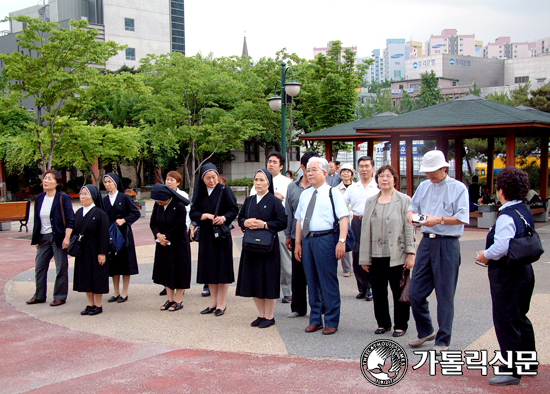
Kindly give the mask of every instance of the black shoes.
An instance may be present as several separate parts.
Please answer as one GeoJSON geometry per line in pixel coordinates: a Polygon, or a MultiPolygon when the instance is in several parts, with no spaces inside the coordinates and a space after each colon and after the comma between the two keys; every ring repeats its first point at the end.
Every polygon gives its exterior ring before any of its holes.
{"type": "Polygon", "coordinates": [[[377,334],[383,334],[391,330],[391,328],[379,328],[377,329],[376,329],[374,333],[377,334]]]}
{"type": "Polygon", "coordinates": [[[394,337],[400,337],[405,335],[406,331],[404,330],[399,331],[395,330],[392,335],[394,337]]]}
{"type": "Polygon", "coordinates": [[[159,294],[159,296],[166,296],[167,294],[166,288],[164,288],[159,294]]]}
{"type": "Polygon", "coordinates": [[[265,318],[259,323],[258,327],[261,328],[265,328],[269,327],[273,325],[275,325],[275,320],[274,318],[270,319],[265,319],[265,318]]]}
{"type": "Polygon", "coordinates": [[[222,311],[221,309],[216,309],[214,313],[216,317],[222,316],[225,313],[226,309],[225,307],[222,311]]]}
{"type": "Polygon", "coordinates": [[[368,301],[372,301],[373,299],[373,295],[371,290],[370,289],[366,292],[365,296],[365,300],[368,301]]]}
{"type": "Polygon", "coordinates": [[[282,299],[282,303],[287,303],[287,304],[292,302],[292,297],[290,296],[284,296],[282,299]]]}
{"type": "Polygon", "coordinates": [[[175,302],[171,301],[167,300],[160,308],[161,311],[165,311],[167,310],[175,304],[175,302]]]}
{"type": "Polygon", "coordinates": [[[120,295],[116,296],[112,296],[107,300],[109,303],[116,302],[120,299],[120,295]]]}
{"type": "Polygon", "coordinates": [[[86,310],[81,311],[80,314],[83,315],[88,315],[91,310],[93,309],[93,306],[91,306],[87,305],[85,309],[86,310]]]}
{"type": "Polygon", "coordinates": [[[93,306],[91,310],[88,313],[89,316],[91,316],[99,314],[103,312],[102,307],[93,306]]]}
{"type": "Polygon", "coordinates": [[[366,297],[364,293],[359,293],[356,295],[356,299],[364,299],[366,297]]]}
{"type": "Polygon", "coordinates": [[[118,301],[117,299],[117,303],[122,303],[127,301],[128,300],[128,296],[125,297],[119,296],[118,301]]]}
{"type": "Polygon", "coordinates": [[[215,312],[216,311],[216,307],[210,308],[211,307],[207,307],[207,308],[201,311],[200,314],[210,314],[215,312]]]}
{"type": "Polygon", "coordinates": [[[27,301],[25,302],[30,305],[35,304],[44,303],[47,301],[45,300],[39,300],[33,297],[27,301]]]}
{"type": "Polygon", "coordinates": [[[249,324],[253,327],[258,327],[262,322],[265,318],[259,317],[249,324]]]}

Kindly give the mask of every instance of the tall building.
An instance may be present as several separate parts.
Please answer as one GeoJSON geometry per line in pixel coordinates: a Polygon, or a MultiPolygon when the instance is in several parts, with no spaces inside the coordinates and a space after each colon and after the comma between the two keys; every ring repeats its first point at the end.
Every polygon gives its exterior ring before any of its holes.
{"type": "Polygon", "coordinates": [[[422,57],[423,53],[422,42],[418,41],[410,41],[406,43],[409,44],[410,48],[410,58],[415,58],[422,57]]]}
{"type": "Polygon", "coordinates": [[[510,59],[534,57],[537,55],[537,42],[512,42],[510,37],[504,36],[506,37],[498,37],[494,43],[488,43],[483,49],[483,57],[488,58],[510,59]]]}
{"type": "Polygon", "coordinates": [[[538,56],[545,53],[550,53],[550,37],[545,37],[547,38],[542,38],[537,40],[536,45],[536,52],[537,56],[538,56]]]}
{"type": "MultiPolygon", "coordinates": [[[[123,66],[134,67],[139,65],[140,59],[150,54],[158,55],[173,52],[185,53],[184,0],[50,0],[48,4],[35,6],[12,12],[10,16],[26,15],[48,21],[59,22],[63,27],[67,27],[70,20],[87,19],[91,27],[98,29],[100,33],[97,39],[107,41],[111,40],[129,47],[109,60],[106,65],[106,69],[115,70],[123,66]]],[[[16,42],[15,34],[21,31],[24,27],[22,23],[15,21],[10,21],[10,34],[0,37],[0,51],[7,53],[12,52],[16,42]]]]}
{"type": "Polygon", "coordinates": [[[475,34],[467,35],[458,35],[458,31],[455,29],[444,29],[440,35],[431,35],[429,40],[426,43],[426,50],[425,54],[428,56],[442,53],[466,56],[476,56],[476,45],[482,45],[480,42],[475,40],[475,34]]]}
{"type": "Polygon", "coordinates": [[[406,77],[405,76],[406,67],[404,62],[410,58],[410,44],[406,43],[404,39],[386,39],[386,47],[383,52],[384,64],[384,75],[383,80],[399,80],[406,77]]]}

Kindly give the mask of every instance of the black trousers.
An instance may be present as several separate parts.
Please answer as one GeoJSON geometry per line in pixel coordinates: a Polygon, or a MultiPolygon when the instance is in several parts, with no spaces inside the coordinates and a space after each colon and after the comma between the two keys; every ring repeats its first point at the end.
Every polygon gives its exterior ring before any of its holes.
{"type": "Polygon", "coordinates": [[[371,288],[370,278],[370,274],[363,269],[361,265],[359,265],[359,255],[361,232],[361,226],[362,220],[355,218],[352,221],[352,228],[356,241],[354,248],[352,252],[353,262],[353,271],[356,279],[358,291],[361,294],[366,294],[371,288]]]}
{"type": "Polygon", "coordinates": [[[291,311],[296,312],[300,315],[307,315],[307,283],[303,265],[303,263],[297,260],[294,255],[295,245],[295,240],[292,238],[292,254],[291,252],[292,260],[292,275],[291,284],[292,294],[291,311]]]}
{"type": "MultiPolygon", "coordinates": [[[[490,262],[488,272],[492,301],[494,327],[501,351],[505,358],[507,351],[536,351],[533,326],[527,316],[535,283],[533,269],[530,264],[523,265],[519,264],[515,265],[498,262],[490,262]]],[[[522,377],[517,372],[514,361],[516,353],[513,353],[513,376],[522,377]]]]}
{"type": "Polygon", "coordinates": [[[400,282],[404,266],[402,265],[390,267],[390,257],[386,258],[372,258],[372,263],[370,267],[370,275],[372,286],[374,309],[375,316],[379,328],[392,328],[392,322],[389,311],[388,292],[388,282],[392,292],[394,308],[394,329],[407,331],[410,315],[410,306],[406,303],[398,301],[401,295],[400,282]]]}

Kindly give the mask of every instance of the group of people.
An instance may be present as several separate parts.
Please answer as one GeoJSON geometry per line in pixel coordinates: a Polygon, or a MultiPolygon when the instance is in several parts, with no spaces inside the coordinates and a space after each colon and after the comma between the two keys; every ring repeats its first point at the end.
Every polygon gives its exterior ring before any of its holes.
{"type": "Polygon", "coordinates": [[[68,292],[68,252],[71,242],[77,242],[80,246],[80,251],[75,257],[75,264],[73,290],[86,293],[88,302],[81,314],[93,316],[103,312],[102,301],[103,294],[109,294],[109,277],[112,277],[114,294],[107,302],[127,302],[130,276],[139,273],[131,225],[140,217],[139,211],[129,196],[125,194],[120,177],[112,172],[103,176],[103,183],[109,194],[102,198],[99,189],[93,185],[86,185],[81,188],[79,196],[82,207],[74,214],[70,197],[61,191],[63,183],[61,174],[54,170],[49,170],[43,175],[43,192],[35,199],[33,232],[31,244],[37,247],[35,278],[36,288],[34,295],[25,303],[32,305],[46,302],[47,273],[52,256],[56,266],[56,276],[53,295],[54,299],[49,305],[56,307],[66,303],[68,292]],[[112,227],[120,232],[124,241],[119,251],[113,251],[110,245],[110,232],[112,227]],[[122,292],[119,285],[121,275],[123,279],[122,292]]]}
{"type": "MultiPolygon", "coordinates": [[[[451,343],[455,295],[461,261],[459,240],[469,219],[469,194],[466,186],[448,175],[449,164],[440,150],[425,153],[420,171],[428,177],[418,187],[412,198],[398,191],[399,177],[397,170],[388,164],[376,169],[372,157],[364,156],[358,159],[359,181],[354,183],[355,169],[350,165],[339,166],[309,151],[301,157],[301,176],[295,182],[281,174],[285,157],[276,151],[268,154],[268,169],[258,169],[254,175],[254,189],[239,211],[235,195],[221,180],[217,167],[207,162],[200,170],[192,201],[178,189],[182,179],[177,172],[168,173],[166,185],[155,184],[150,197],[156,202],[149,224],[156,242],[153,281],[166,287],[168,299],[159,309],[173,311],[182,310],[182,298],[191,281],[190,241],[199,241],[197,283],[208,284],[211,295],[209,306],[199,313],[221,316],[226,312],[229,285],[235,281],[231,224],[236,218],[244,234],[235,295],[253,298],[259,316],[249,324],[254,327],[265,328],[275,325],[274,309],[283,288],[283,300],[290,303],[292,317],[306,316],[309,302],[310,312],[307,334],[321,330],[324,335],[336,334],[339,325],[341,301],[337,271],[340,258],[345,277],[353,270],[358,288],[357,299],[373,300],[377,335],[393,331],[394,338],[406,335],[411,308],[418,335],[408,346],[415,348],[435,339],[434,349],[438,354],[448,349],[451,343]],[[402,279],[411,271],[410,304],[400,301],[402,279]],[[437,332],[430,316],[428,298],[435,289],[437,299],[437,332]],[[352,250],[347,250],[348,232],[352,230],[356,241],[352,250]],[[388,284],[393,298],[393,324],[388,301],[388,284]],[[422,238],[417,248],[415,228],[420,228],[422,238]]],[[[108,292],[108,276],[113,276],[114,294],[109,301],[125,302],[128,298],[129,276],[138,272],[131,226],[140,214],[120,188],[120,179],[114,174],[106,174],[103,180],[109,195],[102,199],[96,186],[86,185],[80,191],[81,207],[74,216],[69,197],[58,192],[61,182],[59,174],[51,170],[44,175],[44,192],[36,199],[33,244],[37,244],[36,275],[37,290],[29,304],[46,302],[45,271],[51,257],[55,257],[57,272],[53,306],[65,303],[68,283],[66,250],[73,235],[81,235],[87,240],[80,256],[76,257],[74,290],[87,292],[88,305],[82,314],[101,314],[101,296],[108,292]],[[117,225],[126,239],[123,251],[109,255],[109,226],[117,225]],[[119,290],[120,274],[123,278],[123,289],[119,290]]],[[[522,202],[530,188],[526,172],[509,166],[498,174],[496,195],[502,205],[498,219],[487,237],[487,248],[477,254],[477,261],[488,266],[496,334],[502,351],[535,351],[533,327],[526,315],[534,286],[534,275],[530,264],[510,265],[506,258],[510,238],[524,236],[527,223],[534,228],[533,216],[522,202]]],[[[510,367],[511,375],[492,377],[490,384],[503,385],[519,383],[522,375],[510,367]]]]}

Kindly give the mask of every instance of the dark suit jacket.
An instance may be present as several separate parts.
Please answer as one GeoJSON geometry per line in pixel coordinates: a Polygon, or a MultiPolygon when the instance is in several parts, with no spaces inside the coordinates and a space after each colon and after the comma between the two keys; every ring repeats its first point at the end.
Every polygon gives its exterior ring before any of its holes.
{"type": "MultiPolygon", "coordinates": [[[[61,248],[65,233],[66,228],[74,229],[74,215],[71,198],[67,194],[56,192],[50,214],[50,219],[52,226],[52,230],[55,242],[58,247],[61,248]],[[65,226],[64,224],[60,204],[60,200],[62,200],[62,204],[65,214],[65,226]]],[[[40,232],[41,228],[40,213],[41,207],[46,194],[45,192],[38,195],[35,200],[34,213],[34,224],[31,245],[35,245],[39,243],[41,235],[40,232]]]]}

